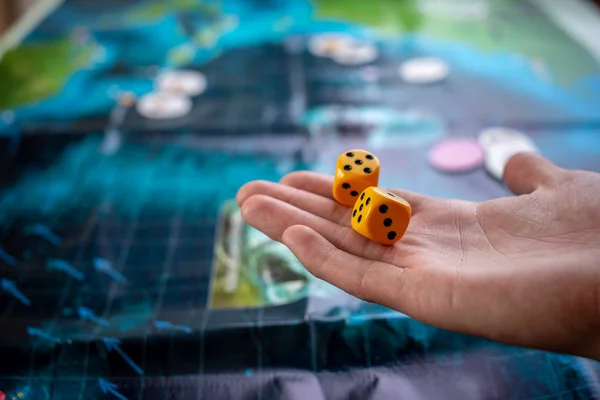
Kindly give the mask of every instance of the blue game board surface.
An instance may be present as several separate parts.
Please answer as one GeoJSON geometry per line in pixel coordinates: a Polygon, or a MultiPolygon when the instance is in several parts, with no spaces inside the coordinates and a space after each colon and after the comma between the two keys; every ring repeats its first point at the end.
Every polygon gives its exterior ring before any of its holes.
{"type": "Polygon", "coordinates": [[[244,224],[233,200],[239,187],[254,179],[277,181],[290,172],[305,169],[332,174],[337,155],[351,147],[371,150],[382,161],[381,186],[403,188],[438,197],[483,201],[511,194],[482,168],[461,174],[445,174],[430,167],[427,154],[433,145],[447,138],[473,138],[490,125],[511,127],[526,132],[544,155],[562,167],[600,171],[600,53],[588,39],[599,33],[596,25],[582,22],[574,30],[571,21],[600,12],[580,0],[567,9],[552,1],[449,1],[226,0],[122,1],[66,0],[0,60],[0,391],[8,399],[212,399],[216,398],[363,399],[600,399],[600,365],[580,358],[511,347],[434,328],[379,305],[363,302],[311,276],[285,248],[244,224]],[[160,75],[166,71],[186,71],[206,79],[203,92],[186,97],[190,110],[174,118],[156,118],[139,105],[158,90],[160,75]],[[321,33],[347,34],[376,48],[378,57],[365,63],[343,63],[310,51],[311,41],[321,33]],[[413,85],[399,77],[399,65],[415,57],[441,57],[451,69],[447,79],[432,85],[413,85]]]}

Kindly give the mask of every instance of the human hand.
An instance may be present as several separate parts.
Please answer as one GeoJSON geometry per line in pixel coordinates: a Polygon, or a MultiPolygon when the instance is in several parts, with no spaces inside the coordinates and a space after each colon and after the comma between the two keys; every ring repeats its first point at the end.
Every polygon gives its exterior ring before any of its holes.
{"type": "Polygon", "coordinates": [[[581,171],[567,171],[534,154],[521,153],[512,157],[505,169],[504,182],[517,196],[496,199],[480,203],[433,198],[401,190],[389,190],[411,202],[413,216],[404,237],[393,246],[382,246],[359,235],[350,226],[350,209],[335,202],[331,196],[333,177],[306,171],[290,173],[278,183],[254,181],[241,188],[237,196],[244,220],[273,239],[285,243],[312,274],[363,300],[378,303],[440,328],[484,337],[508,344],[579,355],[600,360],[600,174],[581,171]]]}

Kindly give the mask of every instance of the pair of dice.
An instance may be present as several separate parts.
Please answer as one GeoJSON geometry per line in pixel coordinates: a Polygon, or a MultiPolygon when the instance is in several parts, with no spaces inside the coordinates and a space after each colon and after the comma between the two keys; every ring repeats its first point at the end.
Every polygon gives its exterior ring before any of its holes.
{"type": "Polygon", "coordinates": [[[379,160],[372,154],[363,150],[351,150],[340,155],[337,160],[333,188],[333,197],[339,203],[348,207],[353,207],[351,222],[352,227],[355,231],[373,241],[385,245],[391,245],[398,241],[404,234],[409,224],[411,216],[411,206],[406,200],[384,189],[377,187],[379,178],[380,166],[379,160]]]}

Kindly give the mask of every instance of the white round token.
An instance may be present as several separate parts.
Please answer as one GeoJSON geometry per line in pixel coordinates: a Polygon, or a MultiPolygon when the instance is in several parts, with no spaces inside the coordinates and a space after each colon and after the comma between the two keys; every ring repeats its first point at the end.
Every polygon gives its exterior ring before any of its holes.
{"type": "Polygon", "coordinates": [[[198,96],[206,90],[207,84],[206,76],[200,72],[192,70],[173,70],[162,73],[158,76],[155,81],[156,90],[162,92],[166,91],[173,92],[179,92],[184,93],[190,96],[198,96]]]}
{"type": "Polygon", "coordinates": [[[489,174],[498,180],[502,181],[505,167],[511,157],[522,152],[534,152],[531,147],[521,142],[517,143],[511,144],[498,144],[493,146],[485,152],[485,163],[484,161],[485,168],[489,174]]]}
{"type": "Polygon", "coordinates": [[[343,47],[334,53],[331,57],[336,63],[344,65],[360,65],[370,63],[376,60],[378,56],[378,52],[377,47],[369,43],[354,43],[349,46],[343,47]]]}
{"type": "Polygon", "coordinates": [[[447,78],[450,72],[450,67],[444,60],[432,57],[425,57],[423,58],[416,58],[405,62],[399,67],[398,72],[401,78],[405,81],[412,84],[427,84],[436,83],[447,78]]]}
{"type": "Polygon", "coordinates": [[[539,153],[539,150],[531,139],[526,134],[510,128],[500,127],[492,127],[483,130],[479,135],[478,141],[484,150],[485,154],[485,167],[489,174],[498,180],[502,180],[503,175],[506,164],[513,155],[522,152],[532,152],[539,153]]]}
{"type": "Polygon", "coordinates": [[[537,148],[534,143],[526,134],[510,128],[498,127],[493,127],[482,130],[478,137],[479,144],[487,151],[491,149],[495,146],[505,144],[505,145],[528,148],[530,151],[537,152],[537,148]]]}
{"type": "Polygon", "coordinates": [[[350,35],[339,33],[330,33],[328,34],[323,34],[317,35],[311,38],[308,44],[309,52],[315,56],[320,57],[330,57],[334,54],[347,47],[352,45],[354,38],[350,35]]]}
{"type": "Polygon", "coordinates": [[[152,92],[141,97],[137,103],[137,110],[141,116],[151,119],[170,119],[182,117],[188,114],[192,108],[192,102],[190,98],[184,94],[172,92],[152,92]]]}

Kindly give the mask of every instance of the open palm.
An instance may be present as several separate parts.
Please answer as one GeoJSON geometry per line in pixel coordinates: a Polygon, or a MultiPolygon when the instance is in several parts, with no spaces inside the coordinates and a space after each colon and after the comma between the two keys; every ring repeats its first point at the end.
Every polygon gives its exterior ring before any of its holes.
{"type": "Polygon", "coordinates": [[[389,190],[411,202],[413,214],[408,230],[402,239],[393,246],[383,246],[370,241],[352,230],[350,223],[350,209],[335,202],[331,196],[333,177],[306,171],[289,174],[279,184],[262,181],[251,182],[240,189],[237,199],[244,219],[251,225],[288,246],[312,274],[366,301],[375,302],[404,313],[418,320],[446,329],[480,336],[506,343],[600,358],[600,211],[600,175],[581,171],[565,171],[534,154],[519,154],[511,159],[505,170],[505,183],[519,196],[502,198],[481,203],[438,199],[400,190],[389,190]]]}

